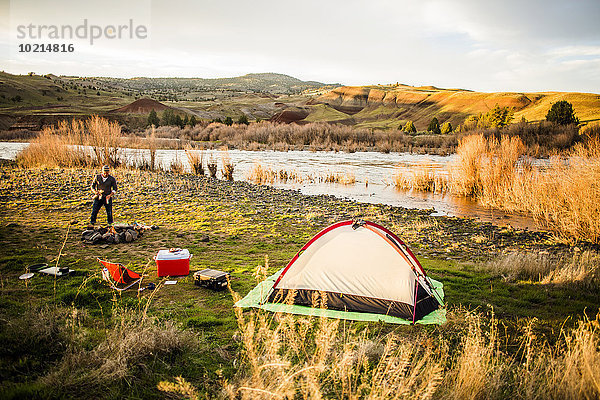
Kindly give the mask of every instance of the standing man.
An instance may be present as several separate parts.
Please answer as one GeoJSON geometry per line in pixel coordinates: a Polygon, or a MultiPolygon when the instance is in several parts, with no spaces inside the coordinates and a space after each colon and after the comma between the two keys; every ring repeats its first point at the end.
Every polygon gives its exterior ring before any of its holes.
{"type": "Polygon", "coordinates": [[[94,200],[90,222],[93,226],[95,224],[98,212],[103,205],[105,207],[107,215],[107,220],[109,225],[113,224],[112,205],[112,198],[116,192],[117,188],[116,179],[109,174],[110,167],[108,165],[104,165],[101,174],[97,174],[91,185],[91,189],[94,194],[94,200]]]}

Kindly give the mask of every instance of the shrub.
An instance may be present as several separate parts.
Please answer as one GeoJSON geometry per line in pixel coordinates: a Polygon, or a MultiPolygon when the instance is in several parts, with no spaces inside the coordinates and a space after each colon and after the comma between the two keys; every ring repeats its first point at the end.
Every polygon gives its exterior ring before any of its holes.
{"type": "Polygon", "coordinates": [[[229,181],[233,181],[233,178],[234,166],[228,153],[226,149],[225,148],[221,155],[222,159],[222,171],[221,171],[223,178],[229,181]]]}
{"type": "Polygon", "coordinates": [[[199,150],[194,149],[189,145],[185,150],[186,155],[189,163],[193,172],[197,175],[204,176],[204,170],[203,161],[204,155],[202,150],[198,151],[199,150]]]}
{"type": "Polygon", "coordinates": [[[448,134],[452,133],[453,129],[453,128],[450,122],[445,122],[441,127],[441,134],[448,134]]]}
{"type": "Polygon", "coordinates": [[[417,131],[413,122],[414,121],[408,121],[405,126],[404,125],[403,131],[409,133],[416,133],[417,131]]]}
{"type": "Polygon", "coordinates": [[[460,131],[466,131],[473,130],[477,128],[481,129],[496,128],[502,128],[509,125],[512,121],[514,117],[514,109],[507,107],[500,107],[497,103],[494,108],[484,114],[480,114],[477,116],[469,116],[460,127],[460,131]]]}

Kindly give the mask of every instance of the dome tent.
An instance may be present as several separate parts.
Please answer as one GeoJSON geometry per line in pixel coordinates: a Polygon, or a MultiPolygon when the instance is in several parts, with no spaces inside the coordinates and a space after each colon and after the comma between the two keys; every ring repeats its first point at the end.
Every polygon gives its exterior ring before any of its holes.
{"type": "Polygon", "coordinates": [[[331,225],[320,232],[304,245],[286,267],[262,283],[235,305],[241,307],[257,307],[272,311],[279,311],[313,315],[323,315],[339,318],[361,320],[380,320],[399,323],[444,323],[446,310],[440,310],[443,300],[443,292],[441,283],[428,278],[423,268],[409,248],[389,230],[373,222],[348,220],[331,225]],[[327,309],[315,309],[314,299],[321,297],[327,309]]]}

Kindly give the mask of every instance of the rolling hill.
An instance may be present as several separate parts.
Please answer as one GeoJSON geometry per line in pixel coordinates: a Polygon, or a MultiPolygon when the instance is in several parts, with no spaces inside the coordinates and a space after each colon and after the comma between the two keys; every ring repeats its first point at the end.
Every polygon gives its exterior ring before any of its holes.
{"type": "Polygon", "coordinates": [[[572,103],[576,113],[582,123],[600,120],[600,95],[591,93],[553,92],[527,93],[485,93],[459,89],[443,89],[432,86],[413,87],[408,85],[338,86],[300,80],[287,75],[271,73],[245,75],[240,77],[211,79],[195,78],[136,78],[132,79],[25,75],[16,75],[0,72],[0,129],[46,125],[62,118],[100,114],[116,120],[132,129],[144,128],[147,114],[152,108],[159,112],[167,108],[193,115],[200,121],[229,117],[236,119],[244,114],[249,120],[264,119],[284,123],[326,122],[372,129],[397,129],[411,119],[420,131],[425,130],[432,118],[436,117],[440,123],[450,122],[455,128],[470,116],[486,112],[496,105],[515,108],[515,122],[523,118],[531,122],[543,120],[552,103],[562,100],[572,103]]]}
{"type": "Polygon", "coordinates": [[[403,85],[392,85],[388,86],[365,86],[355,87],[347,86],[336,88],[310,100],[307,104],[311,109],[305,121],[316,121],[333,122],[342,120],[358,127],[381,128],[397,128],[412,119],[418,129],[424,130],[434,116],[441,122],[449,122],[455,127],[469,116],[487,112],[496,105],[503,107],[512,107],[515,111],[515,120],[525,119],[529,121],[542,121],[553,103],[562,100],[572,103],[576,113],[582,123],[600,120],[600,95],[591,93],[551,92],[529,93],[486,93],[457,89],[440,89],[432,86],[422,87],[414,87],[403,85]]]}
{"type": "Polygon", "coordinates": [[[113,113],[124,113],[145,114],[149,114],[153,110],[157,112],[163,111],[171,108],[159,102],[152,99],[145,99],[139,99],[127,105],[117,109],[110,111],[113,113]]]}

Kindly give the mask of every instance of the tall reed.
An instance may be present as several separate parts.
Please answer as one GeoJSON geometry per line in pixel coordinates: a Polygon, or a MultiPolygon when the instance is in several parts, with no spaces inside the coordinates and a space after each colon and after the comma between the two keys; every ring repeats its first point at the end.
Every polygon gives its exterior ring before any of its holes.
{"type": "Polygon", "coordinates": [[[217,161],[215,160],[213,155],[212,154],[210,158],[207,162],[207,167],[209,171],[209,174],[211,178],[216,178],[217,176],[217,161]]]}
{"type": "Polygon", "coordinates": [[[425,161],[417,165],[407,168],[399,166],[393,180],[394,185],[401,189],[436,192],[442,192],[447,190],[447,176],[440,174],[437,168],[427,161],[425,161]]]}
{"type": "Polygon", "coordinates": [[[31,141],[28,147],[17,155],[17,161],[20,165],[28,167],[35,166],[46,166],[50,167],[63,166],[69,167],[88,166],[92,166],[94,163],[92,156],[85,148],[78,146],[80,138],[78,137],[77,132],[73,132],[65,123],[61,123],[60,128],[64,128],[65,134],[59,134],[54,128],[46,128],[41,132],[39,136],[31,141]]]}
{"type": "Polygon", "coordinates": [[[150,155],[149,166],[149,170],[154,171],[156,168],[156,157],[157,145],[155,128],[153,127],[152,127],[150,135],[147,135],[148,147],[150,155]]]}
{"type": "Polygon", "coordinates": [[[229,181],[233,181],[234,166],[232,162],[226,147],[221,151],[222,168],[221,171],[223,178],[229,181]]]}
{"type": "Polygon", "coordinates": [[[107,165],[116,166],[121,163],[121,150],[120,145],[121,129],[118,123],[109,121],[95,115],[84,121],[74,119],[70,122],[61,120],[56,127],[48,127],[43,130],[40,135],[31,142],[29,146],[18,155],[17,159],[20,164],[26,166],[35,166],[39,165],[71,167],[107,165]],[[81,146],[91,146],[91,152],[86,149],[81,146]]]}
{"type": "Polygon", "coordinates": [[[188,146],[185,150],[186,155],[193,172],[197,175],[203,176],[205,174],[203,162],[204,158],[204,154],[202,150],[198,150],[188,146]]]}
{"type": "Polygon", "coordinates": [[[173,160],[172,160],[170,164],[169,169],[171,172],[179,174],[183,174],[185,172],[185,168],[183,163],[179,157],[177,152],[175,152],[175,156],[173,160]]]}
{"type": "Polygon", "coordinates": [[[94,115],[85,121],[85,129],[87,141],[83,143],[92,147],[96,157],[97,163],[101,165],[109,165],[114,167],[118,166],[121,162],[120,156],[122,152],[120,145],[121,131],[120,125],[116,122],[111,122],[96,115],[94,115]]]}
{"type": "Polygon", "coordinates": [[[530,159],[525,156],[526,148],[518,137],[503,136],[499,140],[494,137],[485,138],[481,134],[461,138],[457,151],[457,161],[450,166],[447,177],[441,176],[434,176],[421,166],[414,168],[412,177],[404,175],[396,179],[397,185],[422,190],[431,190],[431,186],[440,186],[455,194],[472,197],[480,201],[483,205],[508,211],[529,214],[543,227],[557,233],[568,240],[584,240],[600,243],[600,191],[600,187],[597,183],[600,179],[600,140],[593,138],[578,144],[560,157],[554,155],[546,167],[534,167],[530,159]],[[433,184],[437,179],[441,182],[433,184]]]}

